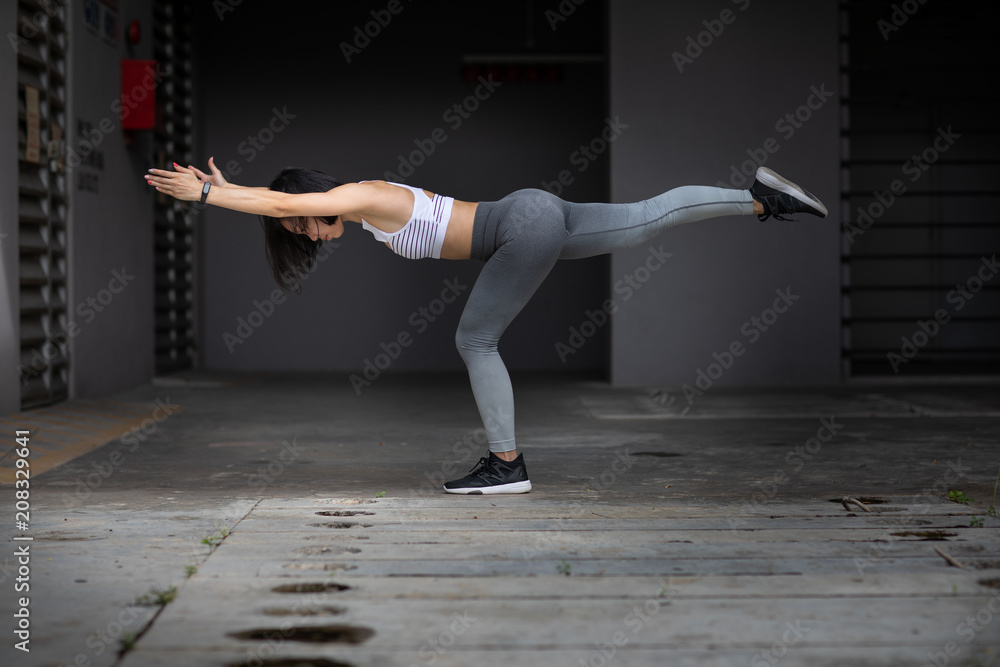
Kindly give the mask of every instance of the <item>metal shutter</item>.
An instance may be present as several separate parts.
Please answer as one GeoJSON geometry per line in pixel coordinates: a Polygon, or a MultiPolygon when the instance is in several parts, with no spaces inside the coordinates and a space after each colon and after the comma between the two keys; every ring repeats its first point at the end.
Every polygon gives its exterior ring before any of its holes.
{"type": "MultiPolygon", "coordinates": [[[[155,199],[155,368],[158,375],[190,368],[196,363],[194,266],[195,262],[195,213],[189,204],[159,194],[155,199]]],[[[173,160],[185,165],[193,162],[193,142],[192,23],[190,4],[182,0],[163,0],[154,3],[154,57],[158,62],[162,79],[157,94],[157,128],[155,134],[156,163],[162,168],[170,170],[173,160]]]]}
{"type": "Polygon", "coordinates": [[[984,2],[929,3],[896,1],[842,2],[842,205],[843,375],[942,373],[968,374],[1000,371],[1000,278],[984,259],[1000,253],[1000,225],[996,211],[1000,203],[1000,123],[996,111],[998,97],[993,84],[1000,69],[1000,48],[993,32],[1000,14],[997,4],[984,2]],[[934,321],[936,312],[948,317],[943,323],[934,321]],[[891,192],[895,182],[903,194],[891,192]]]}
{"type": "Polygon", "coordinates": [[[22,408],[36,407],[66,399],[68,394],[69,344],[70,333],[67,312],[67,177],[62,168],[63,141],[66,127],[66,63],[67,41],[66,7],[59,3],[47,3],[46,8],[36,1],[20,0],[17,11],[18,34],[24,38],[18,45],[18,128],[20,327],[21,349],[20,379],[22,408]],[[37,116],[34,102],[37,94],[37,116]]]}

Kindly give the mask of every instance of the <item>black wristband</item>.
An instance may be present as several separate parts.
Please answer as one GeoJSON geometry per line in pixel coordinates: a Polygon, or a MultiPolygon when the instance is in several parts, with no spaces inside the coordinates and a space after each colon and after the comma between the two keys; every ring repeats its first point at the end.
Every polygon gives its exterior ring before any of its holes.
{"type": "Polygon", "coordinates": [[[200,201],[201,204],[205,204],[209,191],[211,187],[211,183],[206,181],[203,186],[202,193],[200,201]]]}

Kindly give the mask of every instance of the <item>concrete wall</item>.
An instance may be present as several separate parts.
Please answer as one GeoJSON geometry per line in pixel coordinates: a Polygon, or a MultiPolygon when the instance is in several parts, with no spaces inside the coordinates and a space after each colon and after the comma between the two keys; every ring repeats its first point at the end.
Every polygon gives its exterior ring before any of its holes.
{"type": "MultiPolygon", "coordinates": [[[[0,414],[10,414],[20,407],[20,388],[17,369],[20,353],[19,330],[18,227],[18,193],[17,134],[14,129],[17,125],[17,54],[12,48],[0,48],[0,81],[4,82],[0,90],[0,126],[6,129],[0,133],[0,379],[0,414]]],[[[7,35],[16,31],[16,3],[0,3],[0,34],[7,35]]]]}
{"type": "MultiPolygon", "coordinates": [[[[296,5],[295,17],[322,16],[323,21],[301,21],[275,38],[272,7],[245,2],[220,15],[206,2],[202,8],[199,71],[203,103],[199,118],[204,127],[204,159],[214,156],[239,185],[266,185],[283,166],[294,165],[324,170],[346,181],[389,178],[387,172],[399,173],[400,155],[408,156],[439,127],[448,139],[434,147],[406,182],[467,201],[495,200],[519,188],[538,187],[570,169],[575,180],[562,196],[584,202],[607,198],[607,152],[584,170],[570,160],[579,147],[601,134],[606,116],[606,72],[601,64],[568,68],[564,83],[504,83],[492,92],[460,76],[462,53],[524,51],[525,23],[521,8],[514,12],[508,3],[402,3],[403,10],[348,62],[340,43],[355,41],[356,29],[372,21],[371,12],[385,9],[385,1],[332,5],[314,2],[296,5]],[[469,99],[468,118],[446,112],[469,99]],[[468,27],[488,23],[492,28],[484,33],[468,27]],[[281,72],[261,80],[262,71],[281,72]],[[258,137],[259,149],[247,138],[258,137]]],[[[304,285],[303,294],[273,306],[265,303],[276,289],[266,265],[261,231],[255,217],[210,207],[202,216],[203,362],[209,368],[358,370],[403,332],[415,341],[392,363],[391,370],[464,370],[453,343],[458,318],[482,264],[427,259],[414,261],[398,257],[357,225],[349,225],[338,246],[304,285]],[[421,308],[431,308],[453,279],[464,287],[457,301],[447,306],[433,322],[419,314],[421,308]],[[261,326],[240,327],[240,318],[261,326]]],[[[580,352],[560,358],[555,348],[607,294],[607,258],[561,263],[505,335],[500,348],[510,369],[605,368],[608,332],[603,331],[580,352]]],[[[539,50],[599,51],[604,46],[602,4],[594,1],[551,29],[538,7],[535,29],[539,50]]]]}
{"type": "MultiPolygon", "coordinates": [[[[476,6],[495,28],[483,35],[461,29],[470,19],[446,5],[409,5],[348,63],[341,48],[383,3],[353,3],[333,22],[329,2],[302,7],[297,16],[323,15],[324,21],[302,21],[276,37],[271,9],[242,2],[220,17],[211,2],[200,5],[197,73],[202,105],[196,119],[205,158],[213,154],[238,184],[265,185],[281,167],[292,164],[328,170],[346,181],[384,177],[438,127],[448,136],[407,181],[467,200],[494,200],[519,187],[539,187],[568,169],[575,181],[561,193],[573,201],[636,201],[680,184],[731,182],[732,170],[766,145],[781,147],[766,162],[816,192],[832,210],[826,222],[759,223],[753,218],[714,220],[670,231],[661,238],[672,259],[624,302],[612,321],[563,363],[556,348],[647,257],[646,247],[581,262],[562,262],[505,336],[501,349],[511,369],[605,368],[610,333],[612,379],[616,384],[690,383],[735,341],[747,348],[717,382],[830,382],[839,379],[838,100],[834,94],[792,133],[775,123],[807,102],[814,87],[837,92],[837,15],[835,3],[734,3],[679,5],[613,0],[610,6],[611,91],[608,109],[606,71],[600,66],[571,67],[563,84],[506,83],[487,96],[458,128],[444,118],[444,111],[474,95],[479,84],[460,79],[461,53],[524,50],[523,19],[494,2],[476,6]],[[600,135],[609,116],[629,126],[606,152],[581,172],[573,152],[600,135]],[[771,306],[777,289],[790,289],[800,299],[753,343],[743,326],[771,306]],[[714,25],[724,6],[734,19],[679,71],[673,55],[714,25]],[[285,122],[274,111],[287,110],[287,125],[259,150],[247,140],[285,122]],[[278,65],[282,75],[260,77],[278,65]]],[[[401,259],[354,226],[305,285],[305,294],[279,304],[243,337],[237,323],[267,306],[274,289],[265,264],[259,225],[251,216],[210,209],[201,217],[202,359],[207,367],[357,370],[403,331],[416,340],[392,365],[393,370],[460,370],[452,339],[462,306],[480,268],[477,263],[401,259]],[[422,333],[410,315],[433,304],[451,279],[468,288],[422,333]]],[[[146,31],[137,49],[107,43],[84,27],[80,3],[72,3],[69,145],[79,150],[85,124],[99,133],[103,167],[78,166],[70,176],[70,309],[81,333],[72,339],[71,394],[88,398],[149,380],[153,371],[153,270],[152,197],[140,177],[152,160],[148,140],[127,148],[112,105],[119,95],[120,59],[151,57],[150,0],[121,2],[119,25],[138,18],[146,31]],[[125,288],[106,301],[116,271],[130,277],[125,288]]],[[[17,409],[17,305],[16,137],[0,133],[0,244],[0,373],[0,412],[17,409]]],[[[540,17],[534,28],[538,42],[565,52],[603,49],[591,26],[603,26],[602,3],[584,3],[554,30],[540,17]]],[[[12,89],[0,99],[0,122],[13,128],[16,111],[12,89]]],[[[0,55],[0,81],[16,81],[16,57],[8,50],[0,55]]],[[[0,9],[0,27],[15,30],[12,2],[0,9]]]]}
{"type": "Polygon", "coordinates": [[[70,172],[70,317],[79,327],[79,333],[71,339],[71,396],[80,398],[95,397],[147,381],[153,376],[153,196],[141,178],[152,161],[148,131],[135,146],[126,146],[119,114],[112,105],[121,97],[120,61],[126,58],[147,59],[152,57],[152,0],[130,0],[119,3],[119,32],[116,46],[86,28],[81,2],[69,3],[72,23],[70,82],[69,147],[79,155],[101,155],[103,167],[85,161],[70,172]],[[133,48],[125,43],[123,29],[133,19],[139,20],[144,29],[141,43],[133,48]]]}
{"type": "MultiPolygon", "coordinates": [[[[611,110],[631,127],[612,147],[612,200],[636,201],[681,184],[741,184],[731,170],[754,157],[817,194],[831,210],[824,222],[804,215],[799,222],[760,222],[751,217],[710,220],[671,230],[658,239],[674,256],[619,308],[612,325],[612,381],[619,385],[674,383],[694,385],[700,368],[716,383],[825,383],[839,380],[839,183],[838,12],[833,0],[812,3],[727,1],[716,3],[652,3],[641,0],[611,0],[611,110]],[[751,322],[773,306],[777,290],[789,289],[799,299],[765,331],[751,322]],[[789,123],[783,119],[811,101],[818,108],[798,110],[805,122],[789,123]],[[723,353],[737,342],[744,353],[728,362],[723,353]],[[816,89],[835,93],[821,104],[816,89]]],[[[649,254],[645,247],[617,253],[612,260],[611,282],[633,275],[649,254]]]]}

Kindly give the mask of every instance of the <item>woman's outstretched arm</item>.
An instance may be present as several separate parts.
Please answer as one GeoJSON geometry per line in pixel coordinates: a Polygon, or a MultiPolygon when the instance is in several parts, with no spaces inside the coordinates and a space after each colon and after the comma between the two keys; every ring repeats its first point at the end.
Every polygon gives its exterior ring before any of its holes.
{"type": "MultiPolygon", "coordinates": [[[[235,211],[278,218],[305,216],[331,216],[342,215],[364,209],[368,199],[366,186],[359,184],[346,184],[321,193],[290,194],[263,188],[233,187],[228,184],[223,187],[212,186],[205,203],[235,211]]],[[[180,172],[152,169],[144,178],[159,191],[184,201],[201,201],[203,183],[191,170],[182,168],[180,172]]]]}

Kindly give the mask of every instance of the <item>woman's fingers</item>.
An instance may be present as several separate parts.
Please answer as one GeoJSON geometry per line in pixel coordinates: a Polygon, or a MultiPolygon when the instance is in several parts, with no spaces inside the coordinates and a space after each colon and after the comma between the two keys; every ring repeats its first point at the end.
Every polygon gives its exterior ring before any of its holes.
{"type": "Polygon", "coordinates": [[[171,180],[168,178],[162,177],[151,173],[146,175],[145,176],[146,182],[158,190],[165,191],[171,188],[171,180]]]}
{"type": "Polygon", "coordinates": [[[148,173],[144,176],[147,182],[159,191],[181,199],[189,200],[196,197],[200,191],[201,185],[194,174],[186,171],[168,171],[157,169],[150,169],[148,173]]]}
{"type": "Polygon", "coordinates": [[[179,172],[171,172],[155,169],[151,169],[148,174],[145,175],[146,180],[152,185],[157,186],[167,186],[171,184],[175,178],[181,175],[179,172]]]}
{"type": "Polygon", "coordinates": [[[221,187],[225,187],[228,183],[220,169],[216,165],[214,162],[214,157],[210,157],[208,162],[212,175],[212,184],[221,187]]]}

